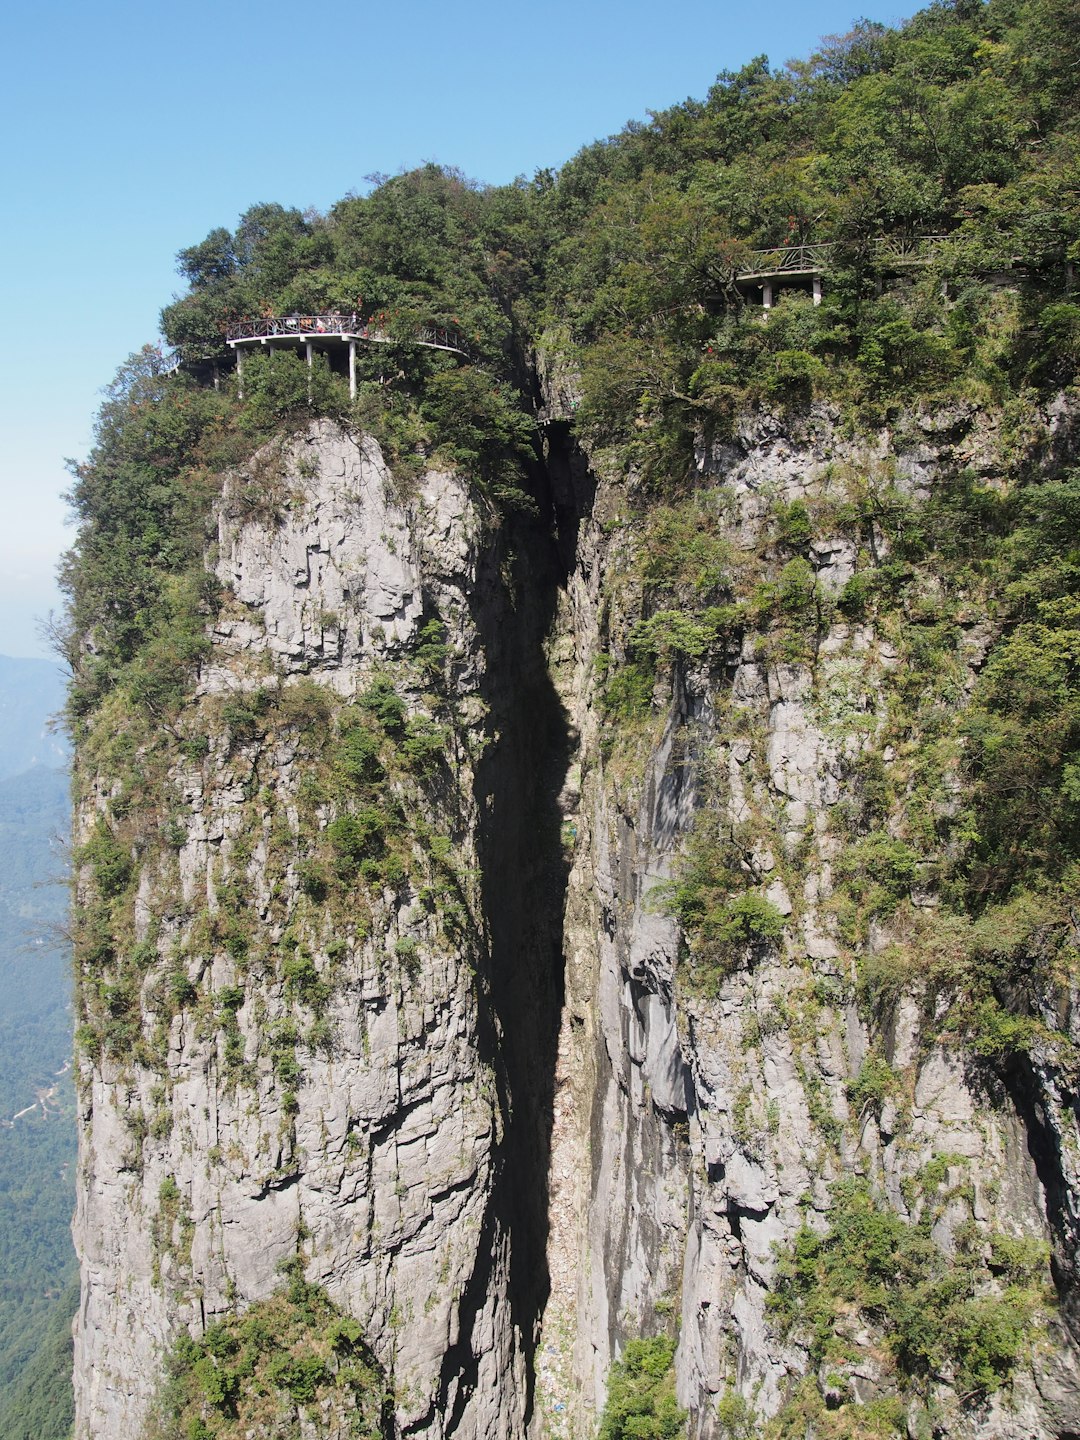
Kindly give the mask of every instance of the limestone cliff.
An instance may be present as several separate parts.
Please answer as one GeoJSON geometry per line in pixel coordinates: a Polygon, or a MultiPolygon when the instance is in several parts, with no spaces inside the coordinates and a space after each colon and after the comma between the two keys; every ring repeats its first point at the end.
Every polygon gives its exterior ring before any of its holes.
{"type": "MultiPolygon", "coordinates": [[[[1080,1218],[1075,1093],[1051,1046],[981,1061],[942,1020],[947,1000],[912,975],[869,1005],[862,959],[891,954],[937,905],[932,874],[907,874],[904,906],[851,916],[837,903],[846,854],[839,822],[866,779],[859,758],[872,751],[913,807],[919,795],[889,734],[891,678],[905,662],[893,636],[837,601],[856,574],[889,559],[884,528],[857,544],[837,512],[854,479],[880,473],[915,502],[961,470],[1004,485],[1009,462],[990,422],[974,414],[920,417],[908,433],[845,438],[837,415],[821,407],[800,418],[756,417],[723,443],[701,442],[693,511],[734,569],[776,588],[786,559],[769,528],[797,502],[817,520],[798,553],[818,620],[811,644],[770,642],[764,621],[666,651],[631,719],[617,723],[604,696],[641,614],[643,525],[626,485],[594,476],[564,421],[551,417],[537,509],[497,524],[460,477],[431,470],[410,491],[397,488],[374,443],[323,422],[228,477],[216,514],[212,647],[161,762],[125,756],[144,779],[127,790],[102,742],[81,755],[81,902],[89,925],[103,905],[114,937],[103,953],[82,949],[81,1182],[75,1229],[84,1280],[76,1340],[77,1437],[138,1437],[171,1341],[272,1294],[290,1258],[362,1327],[393,1387],[396,1433],[499,1439],[591,1435],[611,1364],[630,1337],[677,1334],[676,1386],[694,1440],[742,1433],[803,1403],[803,1434],[852,1409],[912,1432],[1046,1437],[1080,1432],[1074,1257],[1080,1218]],[[1013,1283],[1002,1240],[1022,1241],[1031,1343],[994,1383],[965,1392],[948,1365],[906,1388],[872,1305],[840,1304],[816,1349],[790,1262],[798,1237],[827,1234],[845,1194],[915,1224],[984,1304],[1013,1283]],[[719,834],[764,916],[720,966],[697,964],[672,893],[695,842],[719,834]]],[[[972,608],[956,653],[959,704],[991,641],[987,614],[972,608]]],[[[1029,454],[1050,473],[1071,444],[1065,410],[1032,423],[1029,454]]],[[[1061,991],[1041,997],[1059,1031],[1077,1023],[1061,991]]],[[[900,811],[869,829],[901,842],[900,811]]]]}
{"type": "MultiPolygon", "coordinates": [[[[852,1305],[839,1313],[831,1363],[818,1362],[815,1405],[790,1402],[814,1361],[803,1334],[786,1333],[769,1300],[799,1234],[828,1231],[840,1183],[863,1177],[899,1216],[922,1225],[949,1257],[973,1245],[989,1256],[993,1235],[1037,1237],[1051,1249],[1056,1295],[1038,1322],[1039,1340],[1008,1386],[992,1396],[956,1395],[955,1372],[927,1377],[928,1408],[908,1403],[890,1422],[916,1433],[1068,1435],[1080,1421],[1075,1318],[1077,1095],[1052,1043],[1023,1062],[988,1064],[942,1032],[949,999],[914,980],[882,1013],[869,1006],[835,892],[844,844],[841,817],[858,786],[857,761],[888,729],[889,675],[904,663],[893,637],[838,613],[805,660],[775,655],[761,633],[744,633],[718,666],[686,661],[675,669],[675,687],[654,695],[650,724],[626,744],[606,745],[595,702],[597,661],[619,636],[628,554],[625,497],[602,490],[561,608],[555,671],[582,737],[583,787],[573,817],[578,837],[567,895],[566,981],[553,1164],[553,1280],[577,1252],[582,1265],[556,1289],[550,1309],[546,1400],[557,1417],[551,1433],[588,1435],[610,1363],[628,1337],[668,1326],[678,1335],[677,1385],[695,1438],[737,1434],[784,1409],[804,1433],[828,1433],[850,1402],[876,1434],[873,1407],[898,1387],[885,1334],[852,1305]],[[733,836],[741,869],[785,918],[783,943],[749,946],[712,989],[695,984],[679,925],[662,898],[686,865],[687,840],[696,825],[733,836]],[[879,1091],[866,1082],[877,1066],[887,1080],[879,1091]]],[[[700,448],[695,505],[722,513],[724,536],[776,563],[767,517],[793,501],[825,512],[848,481],[886,469],[917,503],[959,473],[1005,486],[1009,467],[992,422],[971,412],[921,418],[905,433],[846,438],[825,406],[799,421],[757,416],[725,443],[700,448]]],[[[816,584],[834,602],[856,573],[857,545],[825,528],[808,549],[816,584]]],[[[1034,420],[1026,442],[1049,474],[1069,455],[1070,413],[1055,408],[1034,420]]],[[[972,610],[961,633],[958,694],[970,689],[990,643],[987,617],[972,610]]],[[[1072,993],[1040,998],[1049,1022],[1077,1033],[1072,993]]],[[[865,948],[872,958],[903,939],[886,919],[871,925],[865,948]]],[[[933,884],[913,883],[915,913],[935,914],[933,884]]],[[[903,759],[886,743],[883,764],[903,770],[903,759]]],[[[874,565],[888,559],[882,535],[874,565]]]]}
{"type": "MultiPolygon", "coordinates": [[[[408,499],[398,498],[375,446],[318,424],[302,440],[230,479],[220,508],[216,568],[225,602],[213,623],[213,646],[154,802],[169,807],[171,835],[163,847],[132,838],[141,858],[129,939],[140,950],[136,1030],[124,1054],[105,1044],[82,1070],[81,1186],[75,1227],[84,1278],[75,1363],[80,1435],[135,1435],[158,1379],[162,1352],[180,1324],[195,1329],[267,1295],[280,1283],[280,1263],[300,1251],[313,1278],[365,1328],[394,1381],[400,1433],[521,1435],[530,1396],[527,1367],[542,1270],[528,1236],[543,1174],[531,1132],[545,1095],[524,1092],[533,1049],[554,1009],[555,953],[544,929],[557,908],[547,893],[540,784],[517,753],[543,725],[548,683],[537,663],[540,616],[480,519],[458,479],[430,473],[408,499]],[[382,820],[371,820],[371,793],[352,831],[332,826],[347,815],[348,767],[325,771],[325,743],[376,675],[390,675],[405,704],[388,719],[421,760],[384,787],[382,820]],[[435,659],[418,650],[423,624],[440,617],[435,659]]],[[[116,786],[107,773],[93,775],[81,814],[82,840],[116,820],[116,786]]],[[[116,989],[98,1002],[84,974],[83,1003],[91,1025],[117,1008],[116,989]]],[[[383,770],[366,730],[352,765],[383,770]]]]}

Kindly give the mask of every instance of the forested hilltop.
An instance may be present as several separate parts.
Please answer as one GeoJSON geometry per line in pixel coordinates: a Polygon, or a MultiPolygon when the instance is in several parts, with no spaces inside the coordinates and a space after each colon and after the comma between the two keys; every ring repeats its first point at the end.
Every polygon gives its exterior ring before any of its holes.
{"type": "MultiPolygon", "coordinates": [[[[231,320],[273,314],[357,312],[400,343],[361,348],[359,397],[351,407],[344,378],[316,369],[313,387],[298,355],[251,356],[244,403],[231,382],[216,392],[183,372],[165,377],[149,349],[123,367],[101,412],[94,455],[76,474],[72,500],[84,526],[67,567],[75,728],[91,713],[154,716],[176,701],[207,643],[203,521],[220,473],[279,431],[324,413],[373,431],[403,482],[434,460],[463,468],[499,508],[529,510],[543,450],[535,349],[568,380],[564,413],[598,462],[625,474],[637,504],[656,515],[645,605],[608,686],[614,715],[646,700],[657,664],[723,647],[725,636],[763,614],[813,628],[816,600],[803,557],[813,524],[804,506],[776,522],[791,559],[777,586],[746,585],[740,596],[708,574],[685,592],[686,543],[704,544],[697,523],[666,509],[692,486],[695,444],[707,448],[757,405],[797,415],[816,399],[835,400],[848,427],[884,425],[914,410],[953,405],[995,407],[1019,457],[1033,406],[1073,385],[1080,360],[1080,299],[1072,291],[1080,254],[1080,16],[1070,0],[958,0],[926,9],[896,30],[865,20],[808,59],[774,71],[764,58],[719,77],[704,101],[688,101],[585,149],[561,170],[503,187],[483,187],[433,165],[381,182],[367,198],[344,198],[325,217],[262,204],[177,257],[191,292],[163,311],[164,334],[191,363],[232,360],[223,338],[231,320]],[[831,241],[821,305],[797,289],[783,291],[769,317],[735,280],[754,248],[831,241]],[[410,343],[418,323],[455,326],[474,348],[475,364],[410,343]],[[880,240],[908,242],[939,235],[928,262],[901,274],[881,258],[880,240]]],[[[933,862],[966,912],[1069,875],[1078,837],[1077,704],[1072,670],[1080,629],[1075,602],[1077,490],[1071,474],[1029,491],[1022,464],[1008,494],[959,485],[917,507],[882,483],[849,502],[841,521],[853,533],[880,522],[894,545],[889,563],[855,575],[838,603],[847,615],[919,608],[917,673],[933,674],[965,596],[990,592],[998,638],[964,731],[975,805],[921,838],[902,864],[933,862]],[[920,565],[938,571],[941,598],[915,597],[920,565]]]]}
{"type": "MultiPolygon", "coordinates": [[[[498,379],[523,381],[522,354],[548,329],[563,335],[583,373],[582,423],[588,432],[620,436],[644,425],[639,458],[663,456],[668,483],[683,472],[689,435],[757,400],[827,392],[862,405],[947,395],[999,399],[1023,386],[1065,383],[1075,360],[1076,315],[1059,308],[1076,245],[1076,126],[1077,17],[1065,0],[970,2],[928,8],[898,31],[865,20],[807,60],[773,71],[764,57],[719,78],[704,101],[688,101],[586,149],[561,170],[499,188],[482,188],[432,167],[383,182],[367,199],[347,198],[322,217],[256,205],[233,234],[220,228],[178,257],[192,293],[164,312],[165,334],[193,357],[218,353],[227,322],[243,316],[357,310],[406,338],[417,322],[457,325],[483,358],[490,377],[476,393],[447,362],[409,355],[410,405],[399,387],[373,387],[361,413],[388,408],[400,440],[468,445],[464,416],[486,414],[502,441],[514,439],[498,379]],[[754,248],[832,242],[825,303],[817,313],[796,304],[765,331],[733,283],[754,248]],[[888,254],[925,236],[943,237],[929,270],[897,294],[888,254]],[[1029,281],[1019,296],[987,282],[1005,274],[1029,281]]],[[[393,368],[375,354],[371,381],[393,368]]]]}
{"type": "MultiPolygon", "coordinates": [[[[581,373],[575,424],[590,441],[614,444],[624,465],[658,494],[686,481],[695,434],[723,431],[746,406],[836,396],[856,419],[890,415],[899,406],[962,399],[1007,405],[1071,384],[1080,351],[1080,308],[1070,293],[1078,246],[1077,83],[1080,23],[1069,0],[933,5],[896,30],[865,20],[806,60],[774,71],[764,57],[719,78],[704,101],[688,101],[584,150],[561,170],[503,187],[482,187],[432,166],[384,181],[366,198],[346,198],[321,217],[267,203],[248,210],[234,234],[221,227],[178,256],[190,293],[163,311],[164,334],[190,361],[232,358],[223,341],[229,321],[269,314],[359,312],[403,343],[362,350],[360,395],[352,419],[374,429],[403,469],[436,451],[472,468],[496,493],[517,491],[538,448],[530,349],[543,339],[581,373]],[[754,248],[831,241],[823,305],[788,292],[767,325],[734,280],[754,248]],[[473,367],[407,343],[417,324],[452,324],[468,338],[481,362],[473,367]],[[875,260],[880,239],[909,242],[942,235],[929,264],[902,279],[875,260]]],[[[248,451],[281,421],[311,413],[300,365],[252,366],[247,407],[181,377],[167,384],[146,354],[122,372],[102,416],[95,460],[76,482],[74,500],[93,526],[82,545],[91,560],[95,529],[119,526],[126,552],[72,574],[74,634],[101,623],[101,680],[131,653],[154,609],[141,603],[182,560],[173,537],[161,548],[159,522],[192,496],[196,475],[248,451]],[[113,514],[106,492],[126,486],[107,477],[134,466],[155,467],[144,514],[113,514]],[[153,398],[132,428],[130,405],[153,398]],[[106,593],[111,619],[98,615],[106,593]]],[[[322,374],[313,399],[317,412],[348,414],[344,385],[322,374]]]]}
{"type": "MultiPolygon", "coordinates": [[[[402,1017],[432,976],[426,950],[467,967],[490,1081],[492,1175],[517,1173],[527,1204],[493,1180],[484,1219],[506,1243],[525,1426],[538,1402],[538,1335],[549,1322],[579,1336],[570,1410],[607,1385],[603,1440],[637,1437],[855,1436],[1076,1433],[1080,1406],[1065,1359],[1032,1399],[1033,1355],[1072,1356],[1080,1332],[1077,959],[1080,864],[1080,405],[1080,10],[1072,0],[952,0],[891,29],[867,20],[779,70],[762,59],[533,179],[491,188],[434,165],[391,178],[319,215],[262,203],[178,255],[189,291],[162,312],[177,369],[149,346],[120,368],[71,491],[80,535],[64,566],[80,842],[74,926],[85,1125],[100,1179],[113,1152],[148,1227],[144,1301],[98,1257],[91,1277],[116,1328],[219,1321],[172,1353],[153,1434],[233,1435],[246,1374],[261,1404],[367,1404],[367,1424],[450,1434],[486,1391],[450,1339],[437,1391],[394,1371],[424,1321],[381,1280],[382,1332],[345,1281],[318,1289],[316,1204],[294,1224],[291,1290],[244,1289],[195,1222],[197,1103],[173,1099],[194,1074],[211,1075],[221,1115],[260,1115],[260,1140],[213,1143],[205,1175],[246,1178],[261,1202],[317,1164],[323,1069],[339,1060],[347,986],[396,987],[402,1017]],[[619,1233],[570,1309],[545,1313],[559,1224],[546,1213],[557,1047],[586,1117],[578,1212],[619,1233]],[[284,317],[347,316],[379,341],[357,344],[357,392],[325,356],[252,348],[238,386],[229,326],[284,317]],[[326,1330],[296,1378],[283,1382],[266,1317],[312,1314],[326,1330]],[[520,935],[592,964],[550,976],[520,935]],[[365,579],[326,580],[351,544],[374,555],[365,579]],[[370,594],[413,564],[415,587],[372,611],[370,594]],[[416,344],[428,326],[448,327],[466,354],[416,344]],[[559,1038],[563,1006],[586,1038],[559,1038]]],[[[106,1433],[145,1376],[112,1391],[87,1362],[84,1398],[106,1433]]],[[[454,1299],[495,1334],[497,1275],[475,1270],[454,1299]]],[[[103,1182],[80,1218],[85,1252],[116,1199],[103,1182]]],[[[386,1117],[341,1153],[374,1174],[386,1117]]],[[[501,1410],[460,1433],[518,1435],[501,1410]]]]}

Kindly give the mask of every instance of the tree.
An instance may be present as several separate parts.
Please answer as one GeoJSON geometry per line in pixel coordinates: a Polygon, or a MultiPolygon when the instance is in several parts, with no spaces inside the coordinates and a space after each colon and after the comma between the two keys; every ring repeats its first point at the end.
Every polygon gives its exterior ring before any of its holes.
{"type": "Polygon", "coordinates": [[[177,256],[177,265],[180,272],[194,289],[200,289],[231,277],[237,271],[238,263],[231,234],[222,226],[210,231],[206,238],[198,244],[181,250],[177,256]]]}

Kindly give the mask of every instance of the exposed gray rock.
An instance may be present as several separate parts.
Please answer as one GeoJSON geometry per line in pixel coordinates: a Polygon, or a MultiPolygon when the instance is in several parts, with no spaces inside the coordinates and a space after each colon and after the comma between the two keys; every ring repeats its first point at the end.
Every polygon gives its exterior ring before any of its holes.
{"type": "MultiPolygon", "coordinates": [[[[377,906],[369,934],[350,935],[347,968],[333,984],[323,1020],[331,1047],[302,1038],[312,1016],[296,1009],[273,970],[247,981],[237,1021],[251,1078],[241,1082],[223,1066],[220,1031],[183,1011],[171,1020],[161,1076],[138,1060],[83,1065],[79,1203],[74,1229],[84,1279],[76,1335],[77,1435],[132,1438],[159,1379],[161,1355],[181,1324],[197,1332],[214,1317],[268,1296],[281,1282],[280,1263],[301,1251],[310,1277],[361,1323],[394,1381],[399,1426],[441,1436],[453,1415],[453,1434],[502,1440],[521,1433],[526,1400],[521,1341],[509,1310],[509,1237],[492,1209],[493,1176],[504,1123],[491,1064],[480,1051],[475,953],[448,950],[425,910],[390,896],[377,906]],[[264,1040],[277,1023],[299,1021],[301,1082],[286,1087],[277,1078],[264,1040]],[[166,1121],[132,1159],[132,1131],[165,1106],[166,1121]],[[418,941],[422,962],[410,971],[393,957],[395,941],[405,933],[418,941]]],[[[238,491],[257,480],[232,477],[221,510],[218,571],[232,598],[214,629],[214,652],[200,679],[202,700],[304,675],[344,697],[362,689],[377,663],[403,654],[428,607],[446,622],[461,689],[470,695],[483,660],[472,612],[481,524],[460,482],[446,474],[426,474],[413,499],[399,499],[376,447],[323,422],[280,456],[266,455],[286,496],[274,513],[238,509],[238,491]]],[[[217,742],[201,768],[177,764],[173,782],[187,830],[173,884],[148,870],[141,878],[136,923],[143,934],[155,914],[162,925],[161,954],[183,943],[209,996],[240,978],[227,954],[199,949],[190,929],[203,907],[213,916],[225,881],[251,886],[271,955],[282,933],[274,905],[306,924],[294,870],[275,883],[286,892],[272,897],[265,880],[271,809],[290,816],[304,771],[294,743],[258,757],[262,814],[217,742]],[[230,859],[254,823],[252,860],[230,859]]],[[[476,866],[469,762],[458,755],[463,860],[476,866]]],[[[320,970],[330,974],[329,934],[307,934],[320,970]]]]}
{"type": "MultiPolygon", "coordinates": [[[[844,1174],[868,1174],[898,1212],[907,1216],[921,1168],[935,1157],[950,1157],[944,1188],[954,1196],[934,1222],[934,1236],[947,1251],[961,1224],[1054,1239],[1061,1265],[1075,1252],[1076,1120],[1049,1067],[1030,1084],[1068,1199],[1048,1194],[1013,1100],[987,1094],[960,1052],[923,1043],[920,996],[902,996],[889,1039],[890,1060],[912,1097],[854,1113],[847,1092],[871,1048],[871,1035],[848,994],[828,903],[835,846],[828,813],[842,798],[840,758],[856,754],[881,723],[881,674],[897,663],[894,647],[866,627],[838,623],[819,647],[817,669],[762,661],[750,636],[729,685],[733,703],[752,716],[762,739],[731,738],[710,719],[714,698],[707,690],[675,694],[662,732],[640,753],[640,784],[607,772],[600,756],[588,645],[559,681],[587,758],[581,806],[589,817],[569,879],[567,952],[582,955],[596,936],[598,962],[569,967],[567,1004],[595,1035],[595,1089],[554,1146],[591,1155],[591,1175],[578,1194],[579,1229],[553,1230],[548,1258],[563,1269],[575,1249],[582,1257],[575,1307],[560,1302],[547,1327],[577,1325],[573,1354],[552,1391],[577,1418],[580,1435],[602,1403],[604,1374],[628,1338],[678,1326],[677,1382],[695,1440],[719,1436],[716,1401],[733,1385],[764,1417],[775,1413],[809,1362],[796,1337],[782,1338],[765,1304],[779,1257],[807,1216],[816,1229],[827,1223],[832,1185],[844,1174]],[[801,848],[807,870],[788,944],[725,979],[712,999],[676,977],[679,939],[655,901],[657,881],[671,875],[703,791],[700,759],[710,751],[725,777],[729,820],[736,826],[763,815],[789,855],[801,848]],[[655,1072],[661,1053],[683,1070],[684,1109],[655,1072]]],[[[774,501],[827,496],[844,466],[863,476],[887,465],[903,487],[924,494],[949,467],[972,464],[990,482],[1000,471],[991,423],[976,413],[920,417],[916,436],[841,440],[829,408],[817,406],[800,429],[763,414],[744,423],[732,443],[700,449],[698,464],[731,505],[730,533],[739,544],[755,540],[774,501]]],[[[1072,1432],[1078,1399],[1075,1346],[1056,1325],[1050,1367],[1039,1353],[1007,1394],[972,1412],[941,1390],[941,1433],[1018,1439],[1072,1432]]],[[[595,574],[619,561],[601,527],[585,525],[560,624],[595,634],[595,574]]],[[[859,1334],[842,1398],[864,1404],[890,1390],[890,1373],[872,1336],[859,1334]]],[[[836,596],[854,571],[849,542],[824,537],[809,552],[819,583],[836,596]]],[[[796,905],[772,849],[757,846],[751,869],[782,915],[796,905]]],[[[972,666],[981,663],[986,636],[969,648],[972,666]]]]}
{"type": "MultiPolygon", "coordinates": [[[[295,828],[305,763],[295,735],[233,753],[215,729],[205,762],[176,761],[171,780],[185,835],[174,868],[142,872],[132,925],[165,958],[176,948],[204,997],[243,984],[236,1020],[248,1076],[229,1071],[211,1006],[171,1017],[158,1069],[139,1056],[83,1066],[78,1242],[84,1289],[76,1330],[77,1440],[136,1437],[170,1339],[274,1291],[280,1261],[301,1253],[309,1277],[361,1323],[393,1378],[400,1432],[470,1440],[584,1440],[602,1406],[609,1367],[632,1336],[677,1332],[676,1384],[693,1440],[719,1440],[717,1402],[732,1386],[768,1418],[812,1367],[804,1340],[780,1333],[767,1303],[781,1254],[804,1224],[825,1230],[837,1180],[862,1174],[909,1220],[924,1213],[918,1175],[944,1156],[947,1199],[930,1219],[946,1252],[963,1225],[1046,1239],[1068,1272],[1080,1241],[1080,1165],[1074,1095],[1049,1054],[993,1094],[960,1051],[928,1037],[922,993],[902,994],[886,1034],[873,1034],[860,1010],[832,902],[840,848],[832,822],[848,764],[883,725],[882,677],[899,662],[895,647],[865,624],[837,620],[810,666],[765,654],[749,634],[723,676],[684,673],[651,725],[613,756],[596,698],[609,575],[626,561],[618,534],[600,522],[617,504],[602,482],[592,514],[580,514],[574,559],[560,588],[534,554],[507,580],[507,558],[459,478],[429,472],[411,496],[399,495],[374,443],[320,422],[303,438],[229,479],[219,518],[216,572],[227,593],[194,703],[204,715],[236,693],[315,682],[335,697],[352,697],[388,666],[412,711],[426,703],[408,656],[425,617],[437,612],[448,627],[455,843],[466,893],[468,938],[450,944],[417,893],[374,895],[370,924],[346,925],[344,961],[301,902],[300,855],[272,877],[278,824],[295,828]],[[748,834],[743,869],[788,922],[785,943],[756,946],[726,974],[699,976],[664,899],[705,796],[748,834]],[[271,958],[297,924],[329,989],[324,1046],[273,963],[243,977],[225,948],[195,939],[198,918],[220,916],[234,884],[244,884],[271,958]],[[522,722],[540,689],[521,699],[516,654],[531,585],[545,584],[555,608],[547,658],[570,757],[522,722]],[[280,1082],[266,1037],[299,1016],[301,1083],[280,1082]],[[865,1062],[882,1053],[898,1079],[893,1092],[867,1101],[857,1082],[865,1062]],[[561,936],[521,926],[564,901],[561,936]],[[561,939],[564,988],[544,976],[561,939]],[[524,1304],[521,1265],[535,1272],[524,1304]]],[[[756,542],[776,502],[833,495],[846,468],[924,494],[947,467],[970,466],[989,484],[1001,475],[991,422],[967,409],[916,416],[906,432],[847,439],[827,405],[796,423],[763,413],[745,420],[732,441],[699,446],[700,484],[724,500],[734,541],[756,542]]],[[[1080,1430],[1075,1314],[1066,1309],[1010,1390],[971,1414],[941,1385],[940,1433],[1040,1440],[1080,1430]]],[[[891,1375],[878,1339],[852,1316],[853,1361],[819,1378],[834,1403],[888,1394],[891,1375]]],[[[819,586],[838,596],[859,558],[843,537],[820,536],[808,552],[819,586]]],[[[573,414],[575,379],[551,356],[541,364],[550,419],[573,414]]],[[[991,639],[972,626],[964,658],[974,672],[991,639]]],[[[882,952],[894,938],[879,924],[871,943],[882,952]]]]}

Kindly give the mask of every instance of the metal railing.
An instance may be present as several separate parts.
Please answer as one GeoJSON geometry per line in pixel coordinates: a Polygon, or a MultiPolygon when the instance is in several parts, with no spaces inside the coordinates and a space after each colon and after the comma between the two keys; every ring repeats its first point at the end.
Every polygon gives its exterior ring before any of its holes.
{"type": "MultiPolygon", "coordinates": [[[[749,251],[736,271],[736,279],[748,279],[771,275],[819,273],[827,268],[841,247],[837,242],[801,244],[749,251]]],[[[876,238],[869,243],[875,264],[886,266],[929,264],[948,237],[943,235],[923,235],[911,237],[890,236],[876,238]]]]}
{"type": "Polygon", "coordinates": [[[272,316],[253,319],[247,318],[228,324],[226,332],[226,341],[280,337],[284,338],[324,334],[335,335],[359,335],[368,328],[357,314],[332,314],[310,315],[293,314],[281,317],[272,316]]]}
{"type": "Polygon", "coordinates": [[[946,235],[925,235],[912,237],[881,237],[872,241],[872,251],[875,261],[880,264],[904,265],[929,263],[948,239],[946,235]]]}
{"type": "Polygon", "coordinates": [[[243,341],[274,338],[316,340],[323,336],[334,336],[379,344],[408,343],[450,351],[472,359],[472,350],[458,331],[449,327],[435,326],[419,326],[408,336],[393,335],[355,314],[334,314],[275,316],[243,319],[229,324],[226,330],[226,341],[231,345],[243,341]]]}
{"type": "Polygon", "coordinates": [[[417,328],[415,335],[415,343],[430,347],[452,351],[471,358],[473,354],[472,349],[458,331],[448,327],[430,326],[422,326],[417,328]]]}
{"type": "Polygon", "coordinates": [[[813,273],[826,267],[837,247],[834,243],[811,243],[750,251],[736,273],[737,278],[748,278],[760,274],[813,273]]]}

